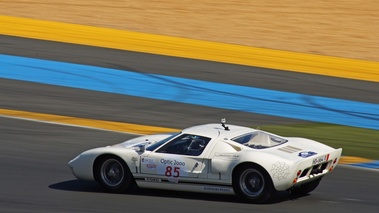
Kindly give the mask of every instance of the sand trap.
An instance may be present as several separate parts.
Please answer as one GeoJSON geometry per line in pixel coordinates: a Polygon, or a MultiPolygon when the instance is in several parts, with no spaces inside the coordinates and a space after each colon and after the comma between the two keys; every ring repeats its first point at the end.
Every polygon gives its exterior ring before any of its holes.
{"type": "Polygon", "coordinates": [[[66,0],[1,0],[0,5],[0,14],[96,26],[121,29],[197,39],[292,51],[368,60],[379,61],[379,1],[363,0],[315,0],[311,1],[291,0],[286,1],[264,0],[257,1],[235,0],[210,0],[206,1],[198,0],[167,1],[159,0],[140,0],[136,1],[120,0],[94,0],[88,1],[66,0]]]}

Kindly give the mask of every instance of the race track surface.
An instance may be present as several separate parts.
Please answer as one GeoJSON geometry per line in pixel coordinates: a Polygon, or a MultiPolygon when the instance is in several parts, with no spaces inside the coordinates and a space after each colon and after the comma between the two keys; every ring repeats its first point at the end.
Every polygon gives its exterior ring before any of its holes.
{"type": "Polygon", "coordinates": [[[0,151],[0,166],[1,170],[0,183],[0,204],[2,212],[126,212],[139,212],[143,213],[152,212],[215,212],[272,212],[308,212],[312,213],[327,212],[343,212],[347,213],[360,212],[377,212],[379,200],[377,193],[379,186],[377,182],[378,172],[344,167],[339,167],[322,181],[320,186],[310,195],[298,198],[289,197],[287,193],[280,193],[277,198],[272,204],[258,205],[240,203],[236,197],[215,195],[154,190],[140,190],[127,194],[114,194],[106,193],[95,183],[75,180],[67,166],[68,161],[82,151],[89,148],[111,144],[133,137],[129,135],[47,124],[4,118],[0,118],[0,122],[7,125],[1,125],[2,147],[0,151]]]}
{"type": "MultiPolygon", "coordinates": [[[[103,192],[97,184],[75,180],[66,163],[81,152],[94,147],[117,143],[135,136],[130,135],[4,118],[0,118],[1,145],[0,154],[0,190],[0,204],[2,212],[118,212],[122,211],[135,212],[238,212],[255,211],[266,212],[354,212],[375,212],[379,209],[378,184],[378,172],[339,166],[335,172],[325,178],[318,189],[308,196],[297,198],[290,197],[285,193],[278,194],[278,199],[269,205],[253,205],[241,203],[233,196],[211,196],[204,194],[162,191],[156,190],[141,190],[127,194],[110,194],[103,192]]],[[[14,55],[129,70],[138,72],[153,73],[211,81],[250,86],[374,103],[379,103],[376,83],[279,71],[170,57],[59,43],[4,36],[0,36],[0,53],[14,55]]],[[[192,125],[219,121],[221,117],[226,117],[230,123],[257,126],[271,124],[306,123],[304,121],[211,108],[163,101],[47,85],[4,79],[0,79],[0,108],[55,114],[177,128],[183,128],[192,125]]]]}

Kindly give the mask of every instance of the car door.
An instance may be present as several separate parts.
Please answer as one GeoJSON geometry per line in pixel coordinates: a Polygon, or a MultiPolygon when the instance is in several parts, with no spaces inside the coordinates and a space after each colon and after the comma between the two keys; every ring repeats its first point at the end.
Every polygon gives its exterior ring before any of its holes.
{"type": "Polygon", "coordinates": [[[182,134],[172,140],[156,150],[145,154],[147,155],[142,154],[140,159],[141,165],[141,173],[143,174],[156,175],[162,178],[165,177],[172,181],[177,181],[179,177],[193,178],[197,178],[204,169],[204,161],[203,152],[211,138],[189,134],[182,134]]]}

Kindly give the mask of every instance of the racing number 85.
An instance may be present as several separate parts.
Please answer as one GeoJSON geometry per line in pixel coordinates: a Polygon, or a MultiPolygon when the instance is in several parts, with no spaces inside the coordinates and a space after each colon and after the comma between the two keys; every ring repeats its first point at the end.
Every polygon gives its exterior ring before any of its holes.
{"type": "Polygon", "coordinates": [[[175,177],[179,177],[180,173],[180,167],[174,167],[174,172],[173,170],[172,172],[173,168],[170,166],[168,166],[166,167],[165,176],[172,177],[170,176],[175,177]]]}

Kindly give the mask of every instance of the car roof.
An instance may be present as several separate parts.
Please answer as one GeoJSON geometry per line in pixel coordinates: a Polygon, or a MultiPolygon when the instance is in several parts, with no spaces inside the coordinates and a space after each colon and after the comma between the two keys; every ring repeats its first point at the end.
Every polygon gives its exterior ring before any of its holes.
{"type": "Polygon", "coordinates": [[[251,132],[257,131],[258,130],[252,128],[235,125],[225,125],[229,128],[228,129],[227,131],[221,124],[211,123],[213,124],[207,124],[190,127],[183,130],[182,133],[187,134],[193,134],[207,137],[214,138],[220,137],[229,139],[237,136],[251,132]]]}

